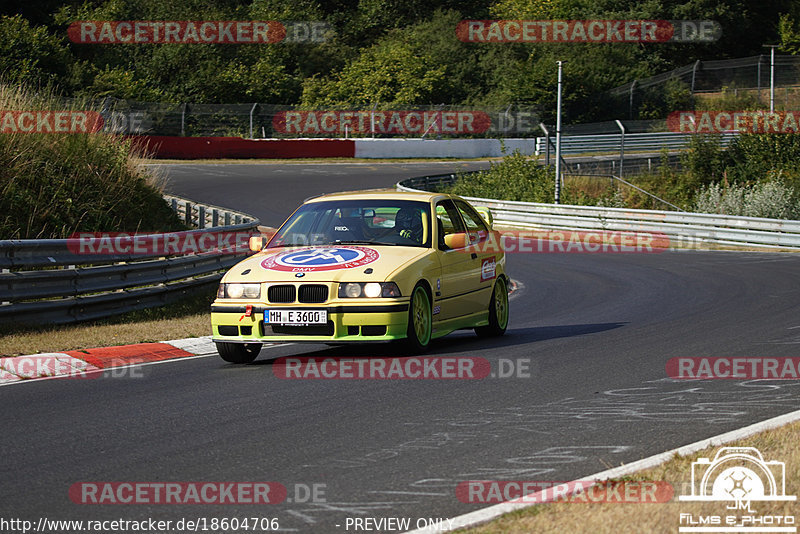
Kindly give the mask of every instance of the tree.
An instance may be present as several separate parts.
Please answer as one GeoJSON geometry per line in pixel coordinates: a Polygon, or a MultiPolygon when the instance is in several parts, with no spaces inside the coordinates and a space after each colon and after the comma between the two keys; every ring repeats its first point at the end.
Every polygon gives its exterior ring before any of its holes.
{"type": "Polygon", "coordinates": [[[409,44],[390,41],[378,43],[367,49],[355,60],[331,78],[312,78],[305,83],[303,94],[303,106],[335,106],[348,105],[358,107],[365,107],[377,103],[383,103],[395,107],[431,102],[431,97],[437,85],[443,80],[445,68],[437,63],[432,56],[418,52],[409,44]]]}

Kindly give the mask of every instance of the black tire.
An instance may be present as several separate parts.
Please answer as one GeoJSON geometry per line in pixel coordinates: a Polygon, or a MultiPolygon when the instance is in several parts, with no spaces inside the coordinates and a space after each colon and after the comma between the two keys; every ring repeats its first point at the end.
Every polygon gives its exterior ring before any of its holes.
{"type": "Polygon", "coordinates": [[[262,347],[262,343],[246,343],[248,344],[238,343],[215,342],[218,354],[226,362],[237,364],[245,364],[254,361],[260,353],[262,347]]]}
{"type": "Polygon", "coordinates": [[[430,296],[423,284],[419,283],[415,287],[411,294],[411,298],[409,302],[408,325],[407,329],[406,348],[413,354],[421,354],[429,349],[432,333],[432,308],[430,296]]]}
{"type": "Polygon", "coordinates": [[[508,293],[506,282],[504,278],[500,277],[496,282],[491,297],[489,305],[489,324],[486,326],[476,327],[475,332],[480,337],[495,337],[502,336],[505,332],[507,328],[509,318],[508,293]]]}

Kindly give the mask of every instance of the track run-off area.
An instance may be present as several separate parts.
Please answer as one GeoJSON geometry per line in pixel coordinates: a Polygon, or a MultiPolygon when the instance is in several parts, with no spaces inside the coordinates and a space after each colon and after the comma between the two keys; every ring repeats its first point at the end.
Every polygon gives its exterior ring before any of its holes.
{"type": "MultiPolygon", "coordinates": [[[[484,340],[465,330],[434,342],[429,357],[481,357],[491,362],[492,374],[480,380],[308,380],[279,378],[273,368],[275,358],[286,356],[376,357],[399,354],[383,345],[333,347],[294,343],[267,347],[252,365],[225,364],[216,354],[143,367],[140,373],[86,380],[44,380],[0,388],[4,418],[0,442],[6,460],[0,463],[0,517],[83,520],[154,519],[274,518],[281,531],[332,533],[354,531],[347,518],[410,518],[412,529],[419,519],[451,518],[488,505],[462,503],[455,494],[458,483],[471,480],[572,480],[799,409],[800,381],[674,380],[667,375],[666,362],[675,357],[794,357],[800,352],[800,256],[795,254],[685,250],[648,254],[510,253],[506,270],[518,284],[511,297],[511,321],[505,337],[484,340]],[[69,489],[80,482],[205,482],[276,482],[287,489],[285,499],[276,504],[78,504],[69,489]]],[[[159,164],[169,193],[250,213],[269,226],[277,226],[307,197],[327,192],[392,186],[402,178],[487,167],[485,163],[369,163],[159,164]]]]}

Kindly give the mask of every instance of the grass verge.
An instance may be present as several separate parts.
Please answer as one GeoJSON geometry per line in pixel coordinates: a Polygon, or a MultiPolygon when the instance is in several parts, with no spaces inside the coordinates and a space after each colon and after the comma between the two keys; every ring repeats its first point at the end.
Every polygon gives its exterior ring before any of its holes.
{"type": "MultiPolygon", "coordinates": [[[[680,523],[681,514],[691,514],[695,517],[716,515],[721,516],[724,525],[725,517],[735,515],[770,516],[795,516],[800,510],[796,501],[783,502],[775,501],[751,502],[752,514],[726,509],[725,502],[680,502],[677,496],[690,494],[692,462],[700,458],[713,459],[720,447],[712,447],[685,457],[676,456],[660,466],[639,472],[619,480],[632,481],[665,481],[671,484],[675,492],[672,500],[666,503],[628,504],[591,504],[562,502],[535,506],[511,513],[484,525],[459,531],[473,534],[556,533],[594,533],[598,534],[641,533],[676,533],[680,526],[689,526],[688,522],[680,523]]],[[[785,463],[785,495],[800,495],[800,449],[798,443],[800,421],[727,444],[726,447],[756,447],[767,462],[775,460],[785,463]]]]}
{"type": "MultiPolygon", "coordinates": [[[[115,231],[159,232],[186,229],[184,225],[163,199],[156,180],[133,162],[130,141],[101,131],[92,132],[99,124],[99,115],[87,102],[78,100],[67,103],[45,90],[38,91],[4,83],[0,80],[0,110],[19,110],[4,113],[4,127],[7,131],[0,135],[0,235],[4,239],[32,239],[65,238],[76,232],[115,231]],[[54,132],[56,111],[63,119],[70,111],[75,130],[71,133],[54,132]],[[15,112],[28,118],[17,125],[11,118],[15,112]],[[38,128],[41,121],[43,134],[30,132],[34,125],[38,128]]],[[[57,126],[65,130],[68,117],[57,126]]]]}
{"type": "Polygon", "coordinates": [[[82,349],[168,340],[211,335],[210,316],[210,305],[214,298],[214,289],[207,292],[188,297],[167,306],[135,311],[119,316],[98,321],[70,325],[52,326],[7,326],[0,330],[0,356],[11,356],[82,349]]]}

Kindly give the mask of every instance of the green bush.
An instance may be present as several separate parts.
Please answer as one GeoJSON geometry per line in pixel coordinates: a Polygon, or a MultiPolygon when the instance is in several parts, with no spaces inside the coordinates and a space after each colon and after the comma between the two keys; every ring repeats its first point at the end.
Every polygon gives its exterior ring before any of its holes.
{"type": "Polygon", "coordinates": [[[796,193],[792,187],[788,186],[780,179],[748,185],[733,184],[727,187],[717,182],[704,187],[699,191],[695,203],[695,211],[706,213],[786,219],[796,219],[800,214],[796,193]]]}
{"type": "Polygon", "coordinates": [[[550,203],[554,201],[555,175],[552,169],[538,165],[535,159],[529,159],[523,155],[516,149],[512,154],[504,156],[501,162],[491,164],[490,169],[476,173],[460,175],[457,182],[445,191],[463,196],[520,201],[550,203]]]}

